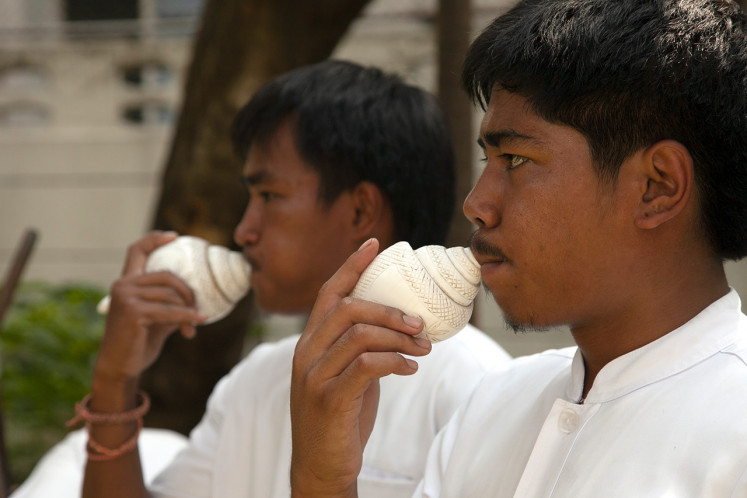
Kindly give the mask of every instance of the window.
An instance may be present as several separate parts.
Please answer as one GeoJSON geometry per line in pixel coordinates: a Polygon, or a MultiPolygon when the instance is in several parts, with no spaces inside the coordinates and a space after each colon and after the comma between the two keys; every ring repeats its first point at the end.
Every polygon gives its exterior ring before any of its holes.
{"type": "Polygon", "coordinates": [[[0,68],[0,89],[5,90],[15,90],[30,91],[43,89],[47,84],[48,77],[46,71],[40,67],[24,62],[14,64],[0,68]]]}
{"type": "Polygon", "coordinates": [[[122,68],[122,79],[129,85],[142,88],[157,88],[162,87],[170,83],[173,77],[172,71],[164,64],[160,62],[153,61],[129,65],[122,68]]]}
{"type": "Polygon", "coordinates": [[[158,16],[162,18],[196,17],[200,16],[204,4],[204,0],[156,0],[158,16]]]}
{"type": "Polygon", "coordinates": [[[138,0],[66,0],[66,18],[70,21],[89,21],[112,20],[135,19],[138,17],[138,0]]]}
{"type": "Polygon", "coordinates": [[[122,112],[122,116],[125,121],[131,124],[146,125],[150,125],[171,124],[175,118],[174,113],[170,106],[164,102],[156,100],[150,100],[132,104],[125,107],[122,112]]]}
{"type": "Polygon", "coordinates": [[[17,126],[34,126],[46,124],[51,120],[51,114],[46,106],[35,102],[20,101],[0,106],[0,126],[16,127],[17,126]]]}

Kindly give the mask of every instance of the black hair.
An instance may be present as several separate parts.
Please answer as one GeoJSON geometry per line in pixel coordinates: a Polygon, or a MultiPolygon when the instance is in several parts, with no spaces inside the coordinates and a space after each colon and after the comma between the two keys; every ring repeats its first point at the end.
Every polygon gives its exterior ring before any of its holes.
{"type": "Polygon", "coordinates": [[[329,60],[283,74],[262,86],[236,116],[231,137],[239,155],[245,159],[251,146],[269,141],[280,125],[290,120],[298,150],[303,160],[318,172],[320,179],[319,197],[327,206],[342,193],[363,181],[369,181],[379,187],[392,207],[396,240],[406,240],[414,247],[430,244],[444,245],[454,208],[455,186],[454,158],[446,119],[434,97],[421,89],[405,84],[396,76],[348,62],[329,60]]]}
{"type": "Polygon", "coordinates": [[[525,96],[533,111],[548,121],[570,126],[586,136],[600,179],[614,185],[622,162],[634,152],[663,139],[673,139],[684,145],[692,156],[701,211],[700,222],[714,252],[723,259],[739,259],[747,254],[747,19],[736,3],[728,0],[525,0],[491,23],[471,45],[466,58],[462,77],[464,86],[474,101],[485,108],[495,87],[525,96]]]}

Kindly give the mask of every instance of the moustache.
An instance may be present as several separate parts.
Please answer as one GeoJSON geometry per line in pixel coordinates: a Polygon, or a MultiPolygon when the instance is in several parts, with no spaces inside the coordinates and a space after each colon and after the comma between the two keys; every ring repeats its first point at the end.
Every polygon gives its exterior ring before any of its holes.
{"type": "Polygon", "coordinates": [[[505,255],[499,248],[494,246],[487,242],[479,231],[475,231],[470,235],[469,245],[473,253],[484,258],[486,257],[492,260],[507,261],[508,259],[505,255]]]}

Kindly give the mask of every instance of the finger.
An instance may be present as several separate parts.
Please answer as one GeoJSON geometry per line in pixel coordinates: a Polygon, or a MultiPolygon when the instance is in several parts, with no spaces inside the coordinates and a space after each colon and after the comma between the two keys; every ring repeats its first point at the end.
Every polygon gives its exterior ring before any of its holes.
{"type": "Polygon", "coordinates": [[[153,231],[129,246],[123,270],[121,275],[135,275],[143,273],[146,261],[149,254],[159,247],[174,240],[179,235],[175,232],[153,231]]]}
{"type": "Polygon", "coordinates": [[[304,332],[304,336],[299,340],[306,353],[315,357],[319,357],[332,347],[346,331],[357,324],[366,324],[393,330],[414,336],[422,331],[423,324],[420,318],[408,316],[398,309],[380,304],[349,297],[345,297],[340,300],[332,311],[328,313],[319,327],[311,332],[304,332]]]}
{"type": "Polygon", "coordinates": [[[328,281],[321,288],[314,307],[310,315],[308,323],[313,328],[337,303],[340,299],[346,296],[352,291],[366,267],[373,261],[378,251],[379,244],[377,239],[373,238],[363,243],[359,249],[348,257],[346,261],[328,281]]]}
{"type": "Polygon", "coordinates": [[[424,356],[431,351],[431,343],[426,339],[418,338],[385,328],[362,324],[356,324],[343,334],[340,338],[321,358],[316,367],[316,373],[322,379],[328,379],[338,376],[359,357],[367,353],[393,352],[416,356],[424,356]]]}
{"type": "Polygon", "coordinates": [[[340,375],[330,382],[329,387],[334,392],[344,392],[356,395],[362,394],[369,386],[371,382],[391,374],[402,375],[410,375],[416,372],[418,368],[417,362],[393,352],[368,352],[361,355],[344,370],[340,375]]]}
{"type": "Polygon", "coordinates": [[[188,306],[195,306],[195,299],[193,291],[182,279],[167,271],[163,271],[140,275],[131,281],[131,285],[138,286],[143,295],[147,294],[151,289],[157,289],[168,288],[183,303],[188,306]]]}
{"type": "Polygon", "coordinates": [[[179,328],[180,328],[180,331],[181,335],[187,339],[191,339],[195,337],[197,332],[196,327],[191,324],[181,324],[179,328]]]}
{"type": "Polygon", "coordinates": [[[145,323],[151,325],[171,325],[172,329],[179,327],[183,324],[201,324],[208,318],[199,313],[196,309],[177,304],[163,303],[148,301],[144,301],[140,306],[139,313],[145,323]]]}

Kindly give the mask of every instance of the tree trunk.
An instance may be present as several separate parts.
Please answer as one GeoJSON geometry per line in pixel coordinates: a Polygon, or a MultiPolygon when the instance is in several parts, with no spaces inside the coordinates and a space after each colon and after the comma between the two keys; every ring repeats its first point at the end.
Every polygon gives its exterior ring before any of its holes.
{"type": "MultiPolygon", "coordinates": [[[[235,156],[229,137],[230,126],[235,114],[261,84],[282,72],[327,58],[349,26],[369,0],[316,0],[312,2],[292,2],[288,0],[208,0],[204,10],[201,28],[196,38],[190,67],[187,73],[183,104],[162,182],[162,189],[153,224],[154,228],[171,230],[202,237],[214,243],[231,246],[233,229],[240,219],[246,202],[246,195],[239,181],[242,166],[235,156]]],[[[151,393],[153,405],[146,423],[150,426],[167,427],[186,433],[199,421],[209,394],[217,381],[240,359],[252,312],[250,300],[246,298],[232,315],[218,323],[203,328],[195,339],[187,341],[177,334],[169,339],[160,358],[144,375],[142,387],[151,393]]]]}
{"type": "Polygon", "coordinates": [[[475,141],[473,130],[473,107],[461,85],[461,70],[471,37],[471,9],[470,0],[439,0],[438,33],[438,97],[450,124],[452,141],[455,153],[457,170],[456,189],[456,206],[450,229],[449,245],[466,245],[473,228],[462,212],[462,204],[472,186],[473,153],[475,141]]]}
{"type": "MultiPolygon", "coordinates": [[[[463,214],[462,205],[473,184],[473,168],[475,140],[473,129],[473,116],[474,108],[461,84],[461,70],[471,37],[471,0],[439,0],[438,43],[438,89],[439,99],[449,121],[457,168],[455,210],[450,229],[448,244],[452,246],[463,246],[467,244],[474,227],[463,214]]],[[[473,324],[479,327],[477,307],[480,301],[475,301],[471,320],[473,324]]]]}

